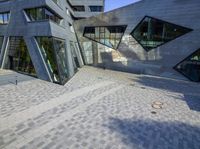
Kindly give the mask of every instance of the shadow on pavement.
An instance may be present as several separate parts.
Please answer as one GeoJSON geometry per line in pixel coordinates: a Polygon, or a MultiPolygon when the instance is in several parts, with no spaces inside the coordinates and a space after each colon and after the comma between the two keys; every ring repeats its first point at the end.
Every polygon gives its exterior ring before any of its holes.
{"type": "Polygon", "coordinates": [[[112,131],[117,133],[118,135],[121,139],[124,144],[131,148],[136,149],[199,149],[200,147],[200,127],[194,126],[187,124],[179,122],[159,122],[148,119],[147,120],[123,119],[114,118],[110,118],[110,122],[107,127],[112,131]]]}

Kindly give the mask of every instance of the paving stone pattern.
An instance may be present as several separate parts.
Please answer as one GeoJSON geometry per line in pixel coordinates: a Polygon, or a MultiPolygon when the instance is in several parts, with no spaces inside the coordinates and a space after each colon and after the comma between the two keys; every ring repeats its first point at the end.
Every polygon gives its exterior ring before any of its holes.
{"type": "Polygon", "coordinates": [[[136,75],[125,73],[99,69],[91,67],[82,67],[79,71],[65,86],[61,86],[36,79],[20,82],[17,86],[13,84],[0,85],[0,104],[1,108],[0,131],[0,148],[11,149],[74,149],[130,149],[200,149],[200,85],[196,83],[142,75],[136,75]],[[152,109],[152,102],[158,101],[163,103],[163,109],[152,109]],[[31,109],[37,110],[32,115],[25,112],[31,109]],[[57,98],[58,102],[54,107],[51,102],[57,98]],[[23,114],[22,120],[14,118],[21,116],[18,114],[23,114]],[[46,106],[43,108],[39,107],[42,104],[46,106]],[[8,124],[7,126],[1,122],[8,124]],[[71,93],[76,93],[77,90],[77,95],[71,93]]]}

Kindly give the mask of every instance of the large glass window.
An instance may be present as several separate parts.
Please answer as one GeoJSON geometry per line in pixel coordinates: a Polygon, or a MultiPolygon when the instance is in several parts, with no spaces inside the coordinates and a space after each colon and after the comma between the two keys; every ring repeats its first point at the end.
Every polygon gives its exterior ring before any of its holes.
{"type": "Polygon", "coordinates": [[[57,15],[52,11],[48,8],[44,7],[41,7],[37,8],[25,9],[25,11],[30,21],[35,21],[46,20],[50,20],[58,24],[61,24],[62,22],[62,18],[57,15]]]}
{"type": "Polygon", "coordinates": [[[89,6],[91,12],[102,12],[103,11],[103,7],[101,6],[89,6]]]}
{"type": "Polygon", "coordinates": [[[0,13],[0,25],[3,24],[8,24],[10,17],[10,12],[2,12],[4,13],[0,13]]]}
{"type": "Polygon", "coordinates": [[[36,37],[36,39],[40,48],[41,52],[46,63],[52,78],[54,82],[58,83],[63,84],[67,81],[67,74],[68,76],[67,68],[66,59],[67,61],[65,46],[65,41],[57,38],[51,37],[36,37]]]}
{"type": "Polygon", "coordinates": [[[189,79],[196,82],[200,82],[200,49],[199,49],[187,58],[185,59],[177,65],[175,67],[176,70],[181,73],[189,79]]]}
{"type": "Polygon", "coordinates": [[[161,45],[174,39],[191,31],[191,29],[167,22],[161,20],[146,16],[136,27],[132,32],[131,34],[141,45],[147,51],[152,50],[150,49],[156,48],[161,45]]]}
{"type": "Polygon", "coordinates": [[[114,49],[117,49],[120,42],[126,29],[126,26],[124,25],[122,26],[111,26],[103,27],[105,26],[97,27],[85,27],[84,33],[84,37],[85,37],[92,40],[107,46],[114,49]]]}
{"type": "Polygon", "coordinates": [[[23,38],[24,37],[10,37],[8,51],[6,55],[5,63],[4,68],[9,69],[22,73],[27,74],[32,76],[36,76],[36,72],[35,70],[30,56],[25,42],[23,38]]]}

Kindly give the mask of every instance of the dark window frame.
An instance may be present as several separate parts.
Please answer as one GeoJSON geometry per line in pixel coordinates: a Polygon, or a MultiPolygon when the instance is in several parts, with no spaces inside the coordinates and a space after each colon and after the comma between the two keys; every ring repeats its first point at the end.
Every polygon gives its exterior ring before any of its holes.
{"type": "Polygon", "coordinates": [[[151,16],[145,15],[139,23],[138,23],[130,34],[138,43],[139,44],[140,44],[145,51],[148,52],[161,46],[168,43],[169,42],[170,42],[188,33],[192,31],[193,31],[193,29],[186,27],[173,23],[159,19],[151,16]],[[138,39],[133,35],[135,34],[133,34],[142,23],[146,18],[149,18],[154,19],[158,21],[162,21],[161,22],[173,25],[178,26],[180,27],[188,30],[188,32],[178,36],[175,38],[171,40],[165,42],[161,44],[156,46],[156,47],[149,49],[142,45],[138,39]]]}
{"type": "Polygon", "coordinates": [[[181,74],[189,80],[193,82],[200,82],[200,81],[195,81],[189,77],[184,73],[178,69],[177,68],[179,65],[191,57],[193,56],[191,55],[194,55],[198,50],[199,52],[200,48],[198,49],[193,52],[191,53],[193,54],[191,54],[185,58],[173,67],[173,69],[181,74]]]}
{"type": "MultiPolygon", "coordinates": [[[[85,26],[83,34],[83,38],[84,37],[88,39],[103,45],[116,50],[118,49],[122,39],[126,31],[127,27],[127,25],[108,25],[110,26],[85,26]],[[99,41],[97,41],[91,38],[85,36],[86,30],[86,28],[90,28],[91,27],[97,28],[98,27],[100,30],[100,27],[106,28],[109,27],[124,27],[124,33],[123,31],[122,36],[119,42],[119,43],[116,48],[112,47],[109,46],[104,43],[104,44],[99,41]]],[[[105,36],[105,31],[104,33],[104,38],[105,36]]],[[[99,35],[100,37],[100,33],[99,31],[99,35]]],[[[110,40],[110,36],[109,34],[109,38],[110,40]]],[[[116,37],[116,34],[115,35],[116,37]]]]}
{"type": "Polygon", "coordinates": [[[61,25],[61,23],[57,23],[55,20],[48,18],[43,19],[39,20],[31,20],[31,18],[29,14],[30,13],[30,10],[34,10],[35,15],[37,15],[37,11],[35,10],[40,9],[42,9],[42,13],[43,17],[46,17],[45,12],[46,11],[47,11],[53,14],[55,19],[55,16],[57,20],[57,18],[60,19],[60,22],[63,21],[63,17],[62,17],[49,7],[47,6],[41,6],[37,7],[33,7],[27,8],[23,10],[25,14],[25,16],[26,14],[29,20],[26,21],[29,23],[44,21],[50,21],[59,25],[61,25]],[[29,13],[27,13],[28,11],[29,13]]]}

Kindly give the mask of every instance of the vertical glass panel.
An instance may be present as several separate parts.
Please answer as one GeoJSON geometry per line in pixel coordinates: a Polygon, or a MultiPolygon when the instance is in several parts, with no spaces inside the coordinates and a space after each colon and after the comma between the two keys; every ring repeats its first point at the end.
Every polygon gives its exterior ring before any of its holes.
{"type": "Polygon", "coordinates": [[[143,46],[146,51],[150,51],[151,49],[156,48],[161,45],[174,39],[191,31],[191,29],[167,22],[161,20],[146,16],[136,27],[132,32],[131,35],[143,46]]]}
{"type": "Polygon", "coordinates": [[[26,45],[25,42],[22,37],[10,37],[8,51],[6,55],[5,63],[4,68],[9,69],[22,73],[27,74],[32,76],[36,76],[36,72],[35,70],[30,56],[26,45]]]}
{"type": "Polygon", "coordinates": [[[55,52],[54,54],[53,39],[50,37],[36,37],[36,39],[40,48],[42,54],[45,61],[52,76],[53,81],[59,83],[60,81],[58,69],[56,61],[55,52]]]}
{"type": "Polygon", "coordinates": [[[67,75],[66,53],[65,42],[66,41],[52,37],[36,37],[37,42],[39,46],[41,52],[48,68],[52,78],[55,83],[57,83],[64,84],[68,78],[67,77],[68,73],[67,75]]]}
{"type": "Polygon", "coordinates": [[[36,20],[43,20],[44,18],[43,9],[42,8],[38,8],[37,10],[36,8],[36,17],[37,15],[36,20]]]}
{"type": "Polygon", "coordinates": [[[2,36],[0,36],[0,54],[1,52],[1,51],[3,43],[4,37],[2,36]]]}
{"type": "Polygon", "coordinates": [[[53,37],[55,51],[57,60],[58,68],[59,68],[60,76],[61,84],[64,84],[68,78],[67,63],[66,64],[67,57],[65,49],[66,49],[65,42],[65,41],[60,39],[54,38],[53,37]]]}
{"type": "Polygon", "coordinates": [[[117,49],[120,42],[125,31],[126,27],[125,25],[121,26],[111,26],[103,27],[105,26],[97,27],[85,27],[84,33],[84,37],[102,44],[114,49],[117,49]]]}
{"type": "Polygon", "coordinates": [[[0,24],[3,24],[4,23],[3,18],[3,14],[0,14],[0,24]]]}
{"type": "Polygon", "coordinates": [[[92,46],[92,42],[90,41],[88,42],[83,42],[83,49],[85,50],[83,50],[86,63],[89,64],[93,64],[93,57],[92,46]]]}
{"type": "Polygon", "coordinates": [[[75,47],[73,42],[71,41],[70,40],[70,45],[71,51],[73,58],[74,71],[77,71],[77,67],[80,67],[78,60],[78,59],[75,47]]]}
{"type": "Polygon", "coordinates": [[[200,49],[199,49],[191,55],[176,66],[175,67],[176,70],[185,76],[189,79],[196,82],[200,82],[200,49]]]}

